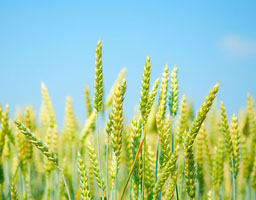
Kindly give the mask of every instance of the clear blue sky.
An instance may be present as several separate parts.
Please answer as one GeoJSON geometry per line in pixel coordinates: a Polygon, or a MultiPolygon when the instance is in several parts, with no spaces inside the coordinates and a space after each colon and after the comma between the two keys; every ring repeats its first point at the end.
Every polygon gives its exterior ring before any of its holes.
{"type": "Polygon", "coordinates": [[[220,82],[220,89],[217,100],[223,100],[229,113],[238,112],[240,107],[245,105],[247,91],[256,97],[256,1],[146,1],[130,1],[130,3],[122,3],[118,1],[72,1],[72,5],[69,1],[40,1],[0,1],[0,101],[3,105],[8,102],[13,114],[16,107],[31,104],[39,111],[41,101],[40,84],[43,80],[49,91],[57,116],[58,122],[62,124],[66,96],[70,95],[73,99],[76,113],[83,122],[85,114],[83,90],[85,84],[89,84],[91,89],[93,88],[94,77],[95,47],[99,38],[103,43],[103,60],[105,89],[107,93],[122,67],[127,67],[127,93],[125,103],[125,108],[129,118],[133,113],[134,107],[138,104],[140,85],[146,55],[152,59],[152,79],[155,79],[161,75],[164,66],[167,62],[171,69],[176,63],[179,68],[180,93],[186,93],[194,102],[197,109],[214,83],[220,82]]]}

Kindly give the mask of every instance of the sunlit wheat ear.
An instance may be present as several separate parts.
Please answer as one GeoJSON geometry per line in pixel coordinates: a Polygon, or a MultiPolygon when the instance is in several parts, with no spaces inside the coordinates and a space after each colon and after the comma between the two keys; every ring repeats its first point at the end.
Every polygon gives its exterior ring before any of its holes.
{"type": "Polygon", "coordinates": [[[9,106],[10,105],[6,104],[4,114],[3,112],[1,123],[2,131],[4,135],[10,139],[11,143],[15,144],[14,143],[14,135],[13,137],[12,133],[9,123],[9,106]]]}
{"type": "Polygon", "coordinates": [[[36,113],[35,109],[33,108],[35,107],[29,106],[25,108],[29,111],[30,118],[31,130],[31,131],[35,131],[37,128],[36,113]]]}
{"type": "Polygon", "coordinates": [[[154,200],[156,199],[158,194],[161,190],[165,183],[169,177],[171,173],[174,173],[176,166],[176,164],[178,156],[178,146],[177,149],[172,153],[170,158],[161,172],[159,176],[153,190],[153,198],[154,200]]]}
{"type": "Polygon", "coordinates": [[[102,60],[102,45],[100,39],[97,44],[96,52],[95,69],[95,73],[94,90],[94,107],[97,112],[100,112],[103,108],[103,77],[102,60]]]}
{"type": "Polygon", "coordinates": [[[107,108],[110,108],[112,104],[115,91],[118,86],[125,76],[127,70],[125,69],[127,68],[123,68],[120,72],[111,89],[107,97],[106,102],[105,104],[107,108]]]}
{"type": "Polygon", "coordinates": [[[147,143],[146,148],[145,165],[145,186],[147,190],[148,195],[149,194],[153,191],[155,178],[154,174],[155,172],[155,156],[151,149],[151,148],[147,143]]]}
{"type": "Polygon", "coordinates": [[[184,172],[186,180],[186,186],[187,194],[193,199],[195,198],[196,190],[196,170],[194,156],[192,145],[188,146],[185,145],[185,165],[184,172]]]}
{"type": "Polygon", "coordinates": [[[14,137],[12,133],[12,131],[9,124],[9,108],[8,103],[5,108],[5,113],[3,114],[2,123],[2,128],[3,136],[5,137],[4,146],[3,152],[5,157],[8,159],[10,158],[11,148],[11,143],[14,144],[15,140],[14,142],[14,137]]]}
{"type": "Polygon", "coordinates": [[[242,153],[243,169],[243,176],[246,181],[248,181],[250,177],[250,173],[251,173],[250,169],[249,154],[246,141],[245,137],[243,137],[242,140],[242,153]]]}
{"type": "Polygon", "coordinates": [[[234,155],[233,143],[231,138],[230,131],[229,127],[228,122],[226,111],[226,110],[222,101],[221,101],[220,105],[221,113],[221,118],[222,132],[225,140],[226,146],[226,148],[229,153],[232,158],[234,155]]]}
{"type": "Polygon", "coordinates": [[[90,200],[90,196],[88,182],[87,174],[86,170],[85,165],[81,157],[80,153],[78,153],[78,163],[77,161],[78,166],[78,170],[80,178],[80,182],[81,196],[83,200],[90,200]]]}
{"type": "Polygon", "coordinates": [[[147,107],[149,99],[149,92],[150,82],[151,66],[149,57],[147,57],[142,78],[142,84],[140,94],[141,95],[140,100],[140,109],[142,118],[144,122],[146,122],[147,114],[147,107]]]}
{"type": "Polygon", "coordinates": [[[31,143],[35,145],[35,147],[39,149],[50,161],[54,163],[56,167],[60,167],[58,165],[58,159],[55,153],[49,150],[49,149],[41,140],[37,139],[31,131],[25,126],[21,123],[16,121],[15,123],[16,125],[19,129],[26,137],[31,143]]]}
{"type": "Polygon", "coordinates": [[[131,134],[130,130],[126,130],[128,129],[124,130],[123,138],[124,142],[123,141],[124,146],[125,160],[126,165],[128,169],[131,167],[132,163],[132,141],[131,134]]]}
{"type": "Polygon", "coordinates": [[[184,136],[184,132],[186,128],[187,122],[187,110],[186,95],[183,95],[181,100],[179,113],[178,122],[176,138],[176,140],[178,144],[182,144],[184,136]]]}
{"type": "Polygon", "coordinates": [[[159,84],[160,80],[160,78],[159,78],[157,79],[156,79],[151,90],[149,95],[148,102],[146,110],[147,116],[150,114],[151,110],[155,100],[155,98],[157,94],[159,84]]]}
{"type": "Polygon", "coordinates": [[[219,84],[216,84],[213,88],[209,93],[198,112],[193,122],[187,135],[186,136],[184,143],[185,147],[187,147],[187,148],[192,145],[193,145],[195,139],[199,131],[201,126],[205,119],[207,114],[210,109],[219,87],[219,84]]]}
{"type": "Polygon", "coordinates": [[[89,118],[92,112],[92,104],[90,94],[89,87],[87,84],[84,88],[85,102],[86,111],[86,115],[87,119],[89,118]]]}
{"type": "Polygon", "coordinates": [[[56,127],[56,119],[52,104],[48,91],[44,83],[42,81],[41,86],[42,100],[44,105],[43,105],[46,110],[47,116],[47,122],[48,124],[52,129],[55,125],[56,127]]]}
{"type": "Polygon", "coordinates": [[[225,150],[225,143],[224,138],[222,135],[222,133],[220,133],[219,138],[217,143],[217,147],[216,145],[215,148],[213,158],[212,177],[211,177],[213,185],[215,186],[218,191],[224,180],[224,159],[226,151],[225,150]]]}
{"type": "Polygon", "coordinates": [[[111,142],[113,149],[117,165],[117,170],[120,163],[121,155],[122,140],[123,124],[123,106],[124,96],[126,89],[126,80],[124,79],[119,85],[116,90],[114,95],[112,112],[113,114],[113,128],[111,136],[111,142]]]}
{"type": "MultiPolygon", "coordinates": [[[[49,149],[50,152],[52,149],[52,141],[53,129],[49,127],[48,127],[46,131],[45,142],[45,144],[49,149]]],[[[45,167],[44,165],[45,169],[47,178],[49,178],[49,177],[51,173],[53,168],[52,163],[47,157],[44,157],[45,167]]],[[[56,155],[57,157],[57,154],[56,155]]]]}
{"type": "Polygon", "coordinates": [[[177,75],[178,69],[176,65],[175,66],[172,72],[171,73],[171,80],[170,89],[171,89],[169,97],[169,102],[170,114],[173,116],[175,116],[177,112],[178,108],[178,80],[177,75]]]}
{"type": "Polygon", "coordinates": [[[101,185],[100,174],[99,165],[96,155],[96,153],[90,142],[88,141],[87,145],[88,151],[89,156],[91,165],[92,165],[93,171],[94,176],[95,176],[98,187],[102,189],[105,193],[106,186],[104,181],[102,178],[102,183],[101,185]]]}
{"type": "Polygon", "coordinates": [[[159,105],[157,114],[158,116],[157,118],[160,120],[164,119],[165,113],[166,113],[167,101],[167,92],[169,77],[169,71],[167,63],[164,69],[164,71],[162,75],[161,83],[160,88],[159,105]]]}
{"type": "Polygon", "coordinates": [[[170,158],[171,150],[170,144],[171,132],[170,121],[170,117],[171,116],[167,115],[165,120],[164,121],[164,125],[163,123],[162,127],[158,126],[158,132],[160,140],[161,153],[159,163],[160,161],[160,168],[162,169],[165,165],[169,159],[170,158]]]}
{"type": "MultiPolygon", "coordinates": [[[[27,108],[25,108],[25,123],[26,127],[30,130],[32,130],[31,118],[30,114],[30,110],[27,108]]],[[[28,142],[26,150],[26,157],[31,163],[32,159],[32,152],[33,154],[32,144],[29,142],[28,142]]]]}
{"type": "Polygon", "coordinates": [[[202,196],[204,192],[204,163],[203,156],[204,152],[203,139],[203,135],[200,131],[197,137],[196,148],[196,157],[195,155],[197,173],[197,177],[199,189],[199,194],[202,198],[202,196]]]}
{"type": "Polygon", "coordinates": [[[70,96],[68,96],[66,100],[65,113],[64,131],[68,136],[70,141],[73,143],[75,139],[76,135],[75,134],[76,125],[73,109],[72,100],[70,96]]]}
{"type": "Polygon", "coordinates": [[[237,176],[239,171],[240,163],[240,155],[241,151],[240,146],[240,135],[238,125],[238,119],[235,114],[233,114],[232,119],[231,125],[232,127],[232,138],[234,150],[234,164],[235,164],[234,168],[235,172],[235,176],[237,176]]]}
{"type": "Polygon", "coordinates": [[[108,140],[111,136],[111,134],[113,130],[113,114],[111,111],[109,114],[108,122],[107,120],[106,132],[108,136],[108,140]]]}
{"type": "MultiPolygon", "coordinates": [[[[167,105],[167,90],[168,86],[169,74],[168,65],[166,65],[164,69],[163,76],[162,74],[162,79],[160,88],[160,92],[159,101],[158,110],[156,114],[156,119],[157,131],[159,135],[160,141],[162,144],[164,139],[163,140],[165,121],[165,116],[167,105]]],[[[163,143],[162,145],[161,143],[161,148],[164,147],[163,143]]]]}

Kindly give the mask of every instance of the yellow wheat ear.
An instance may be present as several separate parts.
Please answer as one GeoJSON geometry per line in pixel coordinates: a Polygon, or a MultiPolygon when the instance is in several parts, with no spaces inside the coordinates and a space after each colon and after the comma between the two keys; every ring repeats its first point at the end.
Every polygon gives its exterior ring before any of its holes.
{"type": "Polygon", "coordinates": [[[65,114],[64,131],[69,137],[70,141],[73,143],[75,141],[76,133],[76,125],[74,113],[73,108],[72,100],[70,96],[68,96],[66,101],[65,112],[66,112],[65,114]]]}
{"type": "Polygon", "coordinates": [[[56,127],[56,119],[52,104],[48,91],[44,83],[42,81],[41,85],[41,89],[43,104],[45,105],[43,105],[46,110],[47,116],[48,124],[52,129],[55,125],[56,127]]]}

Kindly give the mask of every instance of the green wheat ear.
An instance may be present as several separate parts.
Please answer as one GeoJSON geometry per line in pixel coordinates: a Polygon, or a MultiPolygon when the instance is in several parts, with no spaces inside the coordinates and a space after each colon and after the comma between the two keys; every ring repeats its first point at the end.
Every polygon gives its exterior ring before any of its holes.
{"type": "Polygon", "coordinates": [[[126,89],[126,80],[124,79],[119,85],[116,90],[114,95],[112,112],[113,114],[113,131],[111,135],[111,140],[114,153],[117,164],[117,169],[120,163],[121,155],[122,138],[123,126],[123,106],[124,96],[126,89]]]}
{"type": "Polygon", "coordinates": [[[83,200],[90,200],[90,196],[88,182],[87,174],[86,170],[85,165],[81,157],[80,153],[78,153],[78,163],[77,161],[78,166],[78,170],[80,177],[80,182],[81,196],[83,200]]]}
{"type": "Polygon", "coordinates": [[[94,92],[94,107],[97,112],[100,112],[103,108],[103,76],[102,59],[102,45],[100,39],[97,44],[96,53],[95,69],[95,73],[94,92]]]}
{"type": "Polygon", "coordinates": [[[90,142],[88,141],[87,145],[88,149],[88,152],[91,164],[93,169],[93,173],[96,179],[97,184],[99,188],[101,188],[105,193],[106,186],[104,180],[105,179],[102,179],[102,183],[101,185],[100,171],[99,167],[99,163],[97,159],[95,150],[92,146],[90,142]]]}
{"type": "Polygon", "coordinates": [[[168,162],[167,162],[160,175],[159,178],[158,178],[153,190],[153,200],[155,200],[156,199],[158,194],[162,189],[162,188],[172,172],[173,174],[176,168],[176,164],[178,156],[178,151],[179,147],[176,147],[176,150],[172,153],[170,158],[168,162]]]}
{"type": "Polygon", "coordinates": [[[160,88],[159,105],[158,111],[157,114],[159,119],[163,120],[166,112],[167,97],[167,93],[169,78],[169,71],[168,66],[166,63],[162,77],[160,88]]]}
{"type": "Polygon", "coordinates": [[[148,102],[146,110],[146,111],[148,117],[150,113],[155,100],[155,98],[157,94],[159,84],[160,80],[160,78],[159,78],[157,79],[156,79],[151,90],[149,95],[148,102]]]}
{"type": "Polygon", "coordinates": [[[151,66],[149,57],[147,55],[143,74],[142,79],[142,83],[140,95],[141,95],[140,102],[140,109],[142,118],[145,123],[146,121],[147,115],[146,110],[147,112],[147,107],[149,99],[149,92],[150,82],[151,66]]]}
{"type": "Polygon", "coordinates": [[[225,139],[226,146],[227,150],[229,153],[231,157],[231,159],[234,155],[233,143],[231,138],[228,122],[226,111],[225,107],[222,101],[220,103],[221,114],[221,118],[222,132],[225,139]]]}
{"type": "Polygon", "coordinates": [[[176,115],[178,108],[178,80],[177,75],[178,69],[176,65],[175,66],[172,72],[171,73],[171,82],[170,89],[171,89],[169,97],[169,102],[170,112],[172,116],[176,116],[176,115]]]}
{"type": "Polygon", "coordinates": [[[84,88],[85,101],[86,111],[86,117],[89,118],[92,112],[92,104],[90,94],[89,87],[86,85],[84,88]]]}
{"type": "MultiPolygon", "coordinates": [[[[31,117],[30,110],[28,108],[25,108],[25,124],[31,131],[32,129],[31,117]]],[[[26,152],[26,157],[30,162],[32,161],[32,157],[33,153],[32,144],[29,142],[28,141],[26,152]]]]}
{"type": "Polygon", "coordinates": [[[208,112],[209,111],[214,100],[218,91],[219,85],[220,84],[216,84],[210,91],[204,102],[203,102],[201,107],[197,113],[197,114],[186,137],[184,143],[185,147],[189,147],[189,146],[193,145],[195,139],[199,131],[201,126],[205,119],[208,112]]]}
{"type": "Polygon", "coordinates": [[[184,141],[185,151],[185,171],[186,183],[186,187],[188,194],[191,198],[195,198],[195,188],[196,190],[195,183],[196,174],[195,169],[195,163],[194,159],[193,148],[192,148],[196,137],[199,131],[201,126],[204,121],[209,110],[212,104],[218,90],[219,86],[217,83],[212,90],[211,89],[209,93],[198,112],[193,122],[189,131],[186,135],[186,137],[184,141]]]}
{"type": "Polygon", "coordinates": [[[73,143],[75,139],[75,133],[76,125],[75,118],[73,110],[72,100],[70,96],[68,96],[66,100],[65,113],[66,111],[65,116],[64,132],[68,135],[68,136],[71,142],[73,143]]]}
{"type": "Polygon", "coordinates": [[[235,171],[235,176],[237,176],[239,171],[240,159],[241,148],[240,145],[240,135],[238,125],[238,119],[236,115],[234,114],[233,113],[232,120],[232,124],[231,122],[232,130],[232,136],[234,151],[234,161],[235,167],[234,165],[235,171]]]}
{"type": "Polygon", "coordinates": [[[28,140],[38,148],[43,154],[43,155],[47,157],[48,159],[49,160],[54,163],[56,167],[59,167],[58,162],[58,158],[54,152],[50,151],[48,147],[40,140],[36,138],[32,132],[24,125],[21,123],[16,121],[15,123],[18,128],[21,132],[22,133],[26,136],[28,140]]]}

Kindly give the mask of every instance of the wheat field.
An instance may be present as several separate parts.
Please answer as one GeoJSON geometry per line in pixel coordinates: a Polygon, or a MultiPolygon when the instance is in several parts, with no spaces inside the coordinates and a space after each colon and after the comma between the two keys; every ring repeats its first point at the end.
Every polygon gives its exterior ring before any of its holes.
{"type": "Polygon", "coordinates": [[[94,91],[89,91],[89,87],[85,86],[84,91],[86,114],[86,121],[82,125],[75,115],[72,104],[72,98],[68,96],[66,100],[64,127],[57,127],[54,109],[46,86],[43,82],[41,86],[42,100],[40,113],[36,113],[33,107],[29,106],[17,111],[13,117],[9,117],[9,105],[0,106],[0,177],[1,199],[22,199],[26,200],[37,199],[85,199],[102,199],[113,200],[124,199],[135,200],[152,199],[156,200],[163,199],[169,200],[196,199],[221,200],[228,199],[256,199],[256,161],[255,157],[256,135],[256,116],[254,100],[248,93],[246,108],[231,116],[227,115],[224,102],[215,100],[219,89],[219,83],[213,86],[206,97],[202,102],[200,109],[195,113],[192,103],[187,98],[185,94],[179,94],[178,66],[171,68],[166,65],[161,76],[150,86],[151,65],[149,57],[146,58],[142,77],[139,106],[130,122],[124,115],[123,101],[125,101],[126,89],[125,68],[121,71],[108,95],[104,99],[104,81],[102,67],[102,44],[99,40],[96,50],[94,91]]]}

